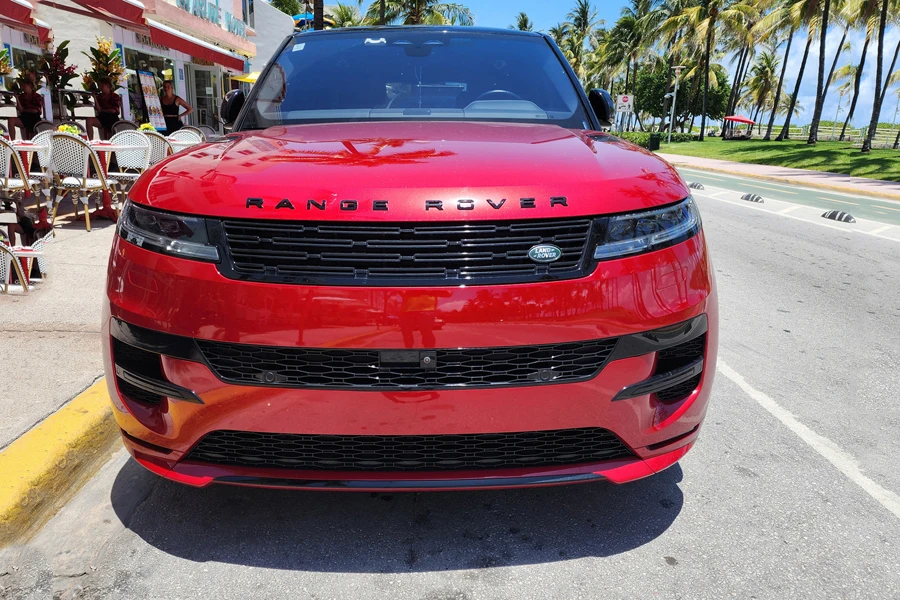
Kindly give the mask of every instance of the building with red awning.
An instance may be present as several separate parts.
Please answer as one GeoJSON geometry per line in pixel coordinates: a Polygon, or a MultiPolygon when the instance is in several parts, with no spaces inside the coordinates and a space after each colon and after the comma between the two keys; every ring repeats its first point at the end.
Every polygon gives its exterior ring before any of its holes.
{"type": "MultiPolygon", "coordinates": [[[[224,93],[241,84],[230,80],[247,72],[248,61],[256,54],[253,0],[50,0],[0,0],[0,24],[4,25],[3,43],[8,23],[21,23],[19,31],[25,32],[29,16],[33,19],[31,37],[24,41],[38,43],[22,47],[32,54],[25,59],[39,59],[42,48],[55,41],[70,40],[69,62],[76,64],[79,73],[90,69],[89,59],[81,53],[97,45],[96,37],[111,39],[124,57],[127,80],[119,91],[122,96],[125,117],[136,122],[148,122],[148,93],[160,93],[164,80],[172,80],[177,94],[194,107],[194,114],[184,120],[186,124],[207,125],[219,130],[218,109],[224,93]],[[47,34],[41,38],[40,24],[46,25],[47,34]]],[[[80,89],[82,81],[73,79],[72,86],[80,89]]],[[[15,68],[28,67],[24,58],[21,67],[13,61],[15,68]]]]}

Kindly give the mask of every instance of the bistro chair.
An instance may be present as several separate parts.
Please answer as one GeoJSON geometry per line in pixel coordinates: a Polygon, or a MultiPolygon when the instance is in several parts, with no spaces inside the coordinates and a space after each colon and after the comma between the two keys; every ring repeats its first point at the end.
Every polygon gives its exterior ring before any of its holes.
{"type": "Polygon", "coordinates": [[[52,132],[56,130],[56,126],[50,121],[46,120],[40,120],[34,125],[34,130],[35,134],[43,132],[52,132]]]}
{"type": "MultiPolygon", "coordinates": [[[[200,136],[201,141],[205,141],[205,135],[198,127],[190,126],[183,126],[177,131],[185,131],[194,133],[200,136]]],[[[178,137],[174,139],[179,139],[178,137]]]]}
{"type": "Polygon", "coordinates": [[[149,141],[151,146],[150,161],[150,165],[155,165],[174,153],[172,146],[164,136],[154,131],[144,131],[143,133],[149,141]]]}
{"type": "MultiPolygon", "coordinates": [[[[0,240],[0,289],[7,295],[10,291],[10,281],[14,273],[21,286],[24,293],[28,293],[30,288],[27,277],[20,262],[23,258],[28,259],[36,257],[36,253],[28,249],[12,248],[6,244],[4,240],[0,240]]],[[[26,264],[30,264],[30,260],[26,260],[26,264]]]]}
{"type": "MultiPolygon", "coordinates": [[[[52,142],[52,130],[49,131],[45,130],[35,134],[31,141],[36,145],[41,146],[47,146],[47,150],[35,151],[38,163],[38,170],[32,170],[32,165],[25,165],[29,170],[29,178],[37,180],[41,183],[40,192],[43,194],[49,210],[51,208],[49,204],[50,200],[50,189],[52,185],[53,177],[51,166],[52,142]]],[[[38,198],[38,210],[40,210],[40,203],[39,196],[35,196],[38,198]]]]}
{"type": "Polygon", "coordinates": [[[112,129],[112,133],[114,134],[126,131],[138,130],[138,125],[132,121],[126,120],[119,120],[113,124],[112,129]]]}
{"type": "Polygon", "coordinates": [[[203,143],[203,134],[195,128],[189,128],[185,127],[178,130],[169,135],[168,137],[173,140],[188,142],[194,142],[198,144],[203,143]]]}
{"type": "Polygon", "coordinates": [[[145,170],[149,167],[151,151],[151,142],[145,134],[136,130],[131,131],[124,131],[114,134],[110,140],[111,144],[118,144],[130,146],[139,146],[140,149],[115,151],[116,161],[119,171],[106,173],[108,178],[117,182],[120,194],[124,195],[131,186],[145,170]]]}
{"type": "Polygon", "coordinates": [[[27,171],[22,163],[20,155],[7,140],[0,138],[0,189],[9,197],[21,192],[30,191],[37,193],[41,182],[26,176],[27,171]]]}
{"type": "Polygon", "coordinates": [[[197,127],[197,128],[207,141],[211,138],[216,137],[220,135],[218,131],[211,127],[207,125],[201,125],[197,127]]]}
{"type": "Polygon", "coordinates": [[[55,186],[57,195],[53,202],[50,225],[54,224],[59,204],[67,195],[71,194],[76,217],[78,216],[78,201],[84,206],[86,230],[90,231],[89,197],[92,193],[105,191],[117,194],[115,182],[109,183],[100,164],[99,158],[90,146],[78,136],[58,131],[52,135],[52,152],[51,156],[54,169],[55,186]],[[89,177],[92,167],[96,177],[89,177]]]}

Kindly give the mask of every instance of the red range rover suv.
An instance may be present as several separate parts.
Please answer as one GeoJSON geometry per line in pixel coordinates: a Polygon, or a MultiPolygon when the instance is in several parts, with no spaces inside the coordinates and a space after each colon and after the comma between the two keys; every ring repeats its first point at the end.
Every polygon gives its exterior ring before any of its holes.
{"type": "Polygon", "coordinates": [[[311,489],[386,490],[505,488],[606,480],[621,483],[654,474],[678,462],[696,440],[712,387],[717,343],[717,307],[713,276],[697,208],[679,174],[652,154],[601,131],[614,113],[607,92],[584,92],[561,52],[545,34],[472,28],[386,27],[295,34],[284,42],[248,96],[232,92],[221,109],[233,132],[169,158],[138,179],[123,210],[110,258],[103,326],[106,378],[125,445],[139,463],[166,478],[196,486],[218,483],[311,489]]]}

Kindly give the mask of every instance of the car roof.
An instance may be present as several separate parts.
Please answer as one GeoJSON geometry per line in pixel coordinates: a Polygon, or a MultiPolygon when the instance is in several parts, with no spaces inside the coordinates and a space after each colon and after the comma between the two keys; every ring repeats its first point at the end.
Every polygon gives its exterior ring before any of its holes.
{"type": "Polygon", "coordinates": [[[317,31],[313,30],[296,31],[293,36],[320,35],[336,35],[356,33],[363,34],[384,31],[422,31],[445,32],[503,35],[543,37],[542,33],[508,29],[470,26],[444,26],[422,25],[389,25],[385,26],[371,26],[357,27],[335,28],[317,31]]]}

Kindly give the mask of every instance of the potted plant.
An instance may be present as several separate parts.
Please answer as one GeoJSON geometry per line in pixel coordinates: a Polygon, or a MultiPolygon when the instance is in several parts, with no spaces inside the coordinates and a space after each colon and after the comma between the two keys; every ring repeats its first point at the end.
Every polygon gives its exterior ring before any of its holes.
{"type": "Polygon", "coordinates": [[[107,78],[114,86],[119,87],[123,85],[125,77],[125,72],[121,52],[114,45],[112,40],[97,36],[97,47],[90,48],[90,54],[83,52],[91,61],[91,69],[82,74],[82,82],[84,90],[94,93],[98,92],[98,82],[107,78]]]}
{"type": "Polygon", "coordinates": [[[46,52],[43,57],[42,74],[50,91],[54,120],[63,118],[61,107],[62,101],[61,92],[67,88],[72,79],[77,77],[75,65],[66,65],[69,52],[67,48],[69,41],[67,40],[58,45],[54,53],[46,52]]]}
{"type": "Polygon", "coordinates": [[[9,52],[7,49],[3,48],[0,52],[0,86],[2,86],[6,77],[12,73],[12,67],[9,52]]]}

